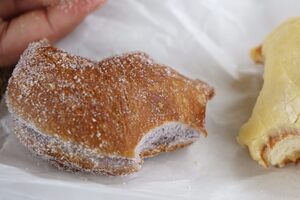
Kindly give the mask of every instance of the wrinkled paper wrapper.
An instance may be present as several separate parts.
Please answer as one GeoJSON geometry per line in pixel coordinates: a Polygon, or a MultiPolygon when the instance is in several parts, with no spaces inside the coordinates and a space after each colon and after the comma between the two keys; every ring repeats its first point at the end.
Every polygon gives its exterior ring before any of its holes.
{"type": "Polygon", "coordinates": [[[146,52],[159,62],[170,66],[188,77],[205,81],[215,88],[216,96],[208,105],[206,125],[209,133],[207,138],[202,137],[191,146],[172,153],[165,153],[153,158],[146,159],[141,171],[125,177],[109,177],[85,174],[73,174],[57,170],[46,162],[35,157],[19,143],[11,128],[11,121],[3,100],[0,107],[0,199],[141,199],[226,199],[230,200],[241,199],[245,200],[272,199],[300,199],[300,166],[291,166],[281,169],[264,169],[250,158],[247,149],[240,147],[236,141],[240,126],[248,119],[262,84],[263,66],[255,65],[249,57],[249,50],[260,43],[277,25],[289,17],[300,15],[300,1],[296,0],[151,0],[109,0],[105,6],[92,14],[70,35],[55,45],[75,54],[98,60],[116,54],[139,50],[146,52]]]}

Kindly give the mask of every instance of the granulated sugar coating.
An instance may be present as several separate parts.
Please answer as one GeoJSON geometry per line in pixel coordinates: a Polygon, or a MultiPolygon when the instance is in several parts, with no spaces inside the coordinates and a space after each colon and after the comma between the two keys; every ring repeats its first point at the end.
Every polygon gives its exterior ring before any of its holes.
{"type": "Polygon", "coordinates": [[[9,82],[7,94],[7,103],[10,111],[16,120],[16,133],[24,145],[37,154],[49,160],[56,165],[62,168],[73,171],[84,171],[114,175],[127,174],[139,169],[144,157],[171,150],[191,144],[198,136],[198,132],[207,133],[204,126],[206,102],[213,96],[213,89],[203,82],[190,80],[179,74],[170,68],[156,63],[144,53],[136,52],[108,58],[98,63],[78,56],[71,55],[50,45],[45,39],[39,42],[30,44],[22,56],[9,82]]]}

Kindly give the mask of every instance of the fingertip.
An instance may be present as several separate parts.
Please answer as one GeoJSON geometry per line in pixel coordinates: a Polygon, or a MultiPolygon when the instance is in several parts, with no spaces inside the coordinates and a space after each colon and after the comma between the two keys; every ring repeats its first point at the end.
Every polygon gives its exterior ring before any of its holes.
{"type": "Polygon", "coordinates": [[[107,1],[105,0],[61,0],[60,2],[56,7],[62,10],[67,13],[72,13],[81,14],[79,13],[87,14],[95,10],[101,6],[107,1]]]}
{"type": "Polygon", "coordinates": [[[65,36],[70,32],[90,13],[105,3],[105,0],[59,0],[60,5],[52,5],[45,8],[33,11],[19,16],[10,21],[9,26],[8,23],[0,23],[0,66],[5,66],[16,63],[20,55],[30,42],[43,38],[47,38],[53,42],[58,40],[65,36]],[[1,34],[1,30],[5,30],[6,34],[1,34]],[[2,26],[6,25],[5,29],[2,26]]]}
{"type": "Polygon", "coordinates": [[[74,29],[77,25],[81,23],[88,14],[103,5],[106,1],[107,0],[60,0],[60,3],[57,5],[48,7],[47,10],[47,18],[55,34],[52,34],[48,36],[51,41],[55,41],[63,37],[74,29]]]}

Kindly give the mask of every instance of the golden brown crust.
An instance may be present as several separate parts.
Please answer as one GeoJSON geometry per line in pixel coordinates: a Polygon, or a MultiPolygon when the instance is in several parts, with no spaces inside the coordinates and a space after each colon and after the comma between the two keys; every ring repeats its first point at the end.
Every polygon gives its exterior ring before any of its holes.
{"type": "MultiPolygon", "coordinates": [[[[275,135],[272,135],[268,136],[268,141],[261,149],[261,153],[260,151],[261,158],[267,168],[270,166],[269,159],[268,157],[270,152],[271,151],[275,148],[274,147],[282,141],[289,137],[294,136],[300,136],[300,135],[298,132],[294,131],[282,131],[275,135]]],[[[286,164],[293,163],[297,164],[297,163],[300,158],[299,158],[294,161],[293,161],[288,158],[287,158],[281,163],[279,163],[275,166],[278,167],[282,167],[286,165],[286,164]]],[[[300,154],[299,155],[300,157],[300,154]]]]}
{"type": "MultiPolygon", "coordinates": [[[[135,158],[136,148],[143,137],[151,130],[165,123],[172,121],[188,125],[198,131],[206,134],[205,125],[205,115],[206,103],[214,94],[213,89],[204,82],[191,80],[181,75],[168,67],[156,63],[144,53],[135,53],[109,58],[97,63],[84,58],[68,54],[47,44],[36,46],[32,45],[23,55],[9,83],[7,94],[7,103],[15,115],[26,122],[31,123],[34,127],[42,132],[59,138],[63,141],[81,145],[100,152],[104,156],[116,156],[130,158],[135,158]]],[[[173,149],[158,147],[158,149],[143,154],[150,155],[163,151],[168,151],[173,149]]],[[[62,157],[59,154],[52,157],[62,157]]],[[[80,161],[71,160],[76,163],[80,161]]]]}
{"type": "Polygon", "coordinates": [[[264,62],[264,58],[262,52],[262,45],[260,45],[256,47],[251,50],[250,54],[252,59],[258,64],[263,64],[264,62]]]}
{"type": "Polygon", "coordinates": [[[269,150],[267,145],[264,145],[261,150],[260,154],[261,158],[264,163],[266,168],[270,167],[269,166],[269,163],[267,157],[268,150],[269,150]]]}
{"type": "MultiPolygon", "coordinates": [[[[98,148],[104,153],[122,156],[134,157],[134,149],[145,133],[167,121],[178,121],[191,126],[200,132],[205,132],[204,124],[206,103],[212,92],[203,88],[204,83],[192,81],[180,75],[171,69],[154,63],[150,63],[148,58],[143,54],[129,54],[125,56],[107,59],[94,66],[90,67],[90,62],[87,63],[88,67],[82,66],[75,69],[69,66],[63,66],[78,58],[67,54],[53,47],[42,47],[37,49],[35,57],[39,58],[30,60],[30,71],[37,71],[36,84],[28,85],[23,78],[29,76],[26,66],[20,68],[17,75],[13,76],[8,87],[8,98],[16,113],[25,119],[34,123],[39,129],[52,135],[56,134],[66,140],[85,144],[91,148],[98,148]],[[46,65],[56,65],[56,67],[46,67],[46,65]],[[23,90],[31,91],[25,94],[23,90]],[[48,112],[43,114],[43,110],[48,112]],[[75,104],[77,99],[79,103],[75,104]]],[[[80,58],[79,62],[85,64],[86,60],[80,58]]]]}

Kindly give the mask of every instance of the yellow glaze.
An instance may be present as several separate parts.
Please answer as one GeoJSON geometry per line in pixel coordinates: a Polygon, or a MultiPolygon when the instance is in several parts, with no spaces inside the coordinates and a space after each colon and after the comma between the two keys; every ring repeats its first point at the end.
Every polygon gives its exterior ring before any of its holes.
{"type": "MultiPolygon", "coordinates": [[[[262,46],[262,56],[265,64],[264,79],[264,83],[249,121],[242,126],[238,140],[240,144],[249,148],[251,156],[261,164],[265,165],[261,157],[261,150],[266,143],[269,137],[280,130],[292,129],[294,130],[300,128],[300,122],[299,118],[300,114],[300,18],[293,18],[284,23],[273,31],[264,42],[262,46]]],[[[260,55],[251,55],[254,57],[260,58],[260,55]]]]}

